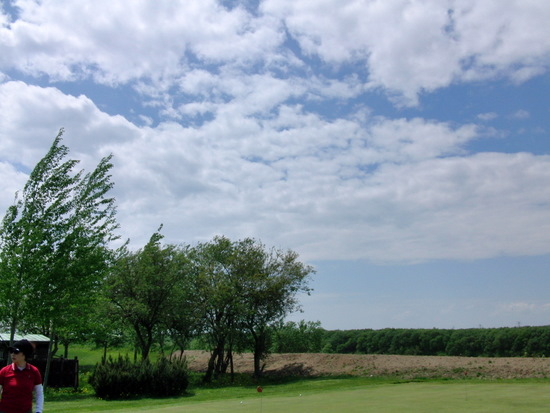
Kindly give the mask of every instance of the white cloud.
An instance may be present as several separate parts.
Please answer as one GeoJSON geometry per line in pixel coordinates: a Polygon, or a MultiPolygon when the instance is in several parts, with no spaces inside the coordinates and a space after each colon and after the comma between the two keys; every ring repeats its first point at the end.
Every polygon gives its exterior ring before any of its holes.
{"type": "Polygon", "coordinates": [[[482,113],[477,116],[477,118],[483,121],[490,121],[496,119],[498,116],[498,114],[494,112],[488,112],[486,113],[482,113]]]}
{"type": "MultiPolygon", "coordinates": [[[[400,104],[416,105],[419,94],[461,82],[505,77],[515,82],[521,82],[547,71],[550,64],[550,30],[546,23],[550,17],[550,9],[544,1],[511,1],[437,0],[420,1],[398,0],[389,2],[352,0],[325,0],[314,2],[299,2],[288,0],[265,0],[260,3],[258,14],[252,14],[240,6],[229,10],[214,0],[175,3],[168,0],[119,2],[100,0],[83,4],[69,1],[42,1],[19,0],[15,3],[20,9],[20,19],[8,25],[4,15],[0,27],[0,70],[16,69],[32,75],[46,74],[52,80],[67,80],[90,77],[103,84],[140,82],[141,90],[152,95],[166,91],[178,84],[192,93],[197,87],[190,84],[192,74],[199,75],[198,63],[213,65],[212,77],[218,68],[245,73],[257,69],[280,74],[301,71],[305,79],[309,77],[307,64],[283,46],[289,35],[296,40],[305,55],[320,58],[336,71],[343,66],[352,65],[359,81],[371,88],[381,88],[400,104]]],[[[335,87],[335,82],[321,82],[324,91],[335,87]]],[[[183,108],[191,113],[197,109],[183,108]]]]}
{"type": "Polygon", "coordinates": [[[111,83],[126,82],[144,77],[159,81],[179,76],[185,68],[186,52],[211,62],[230,61],[234,64],[254,61],[281,42],[277,24],[250,15],[240,8],[229,11],[213,0],[179,3],[168,1],[157,1],[153,4],[147,1],[116,2],[101,0],[79,4],[69,1],[49,1],[39,2],[21,0],[16,3],[20,10],[20,17],[9,29],[3,28],[0,35],[3,40],[0,50],[0,67],[16,67],[29,73],[38,75],[44,73],[55,79],[67,80],[90,75],[102,82],[111,83]]]}
{"type": "Polygon", "coordinates": [[[8,26],[9,20],[7,13],[6,15],[3,9],[3,4],[0,4],[0,28],[4,28],[8,26]]]}
{"type": "Polygon", "coordinates": [[[84,96],[77,97],[66,95],[57,89],[52,87],[44,88],[33,86],[18,81],[0,84],[0,152],[3,159],[23,165],[28,168],[32,168],[37,161],[43,156],[60,128],[65,128],[70,134],[67,144],[82,155],[96,150],[114,138],[121,140],[131,139],[135,134],[136,128],[120,116],[110,116],[99,110],[91,100],[84,96]]]}
{"type": "Polygon", "coordinates": [[[2,213],[3,214],[9,206],[13,204],[17,192],[21,192],[27,180],[28,175],[20,171],[13,165],[4,161],[0,161],[0,194],[2,213]]]}
{"type": "MultiPolygon", "coordinates": [[[[123,233],[138,247],[164,222],[168,242],[194,242],[220,233],[236,239],[252,235],[270,245],[295,249],[308,259],[366,259],[382,261],[410,261],[443,258],[471,259],[506,254],[541,254],[549,252],[550,237],[548,200],[550,196],[550,157],[525,154],[481,153],[470,156],[463,147],[480,133],[474,125],[455,126],[435,121],[360,117],[328,121],[297,106],[282,106],[267,118],[252,118],[235,103],[220,106],[220,116],[197,127],[169,123],[139,128],[120,117],[107,115],[86,98],[65,95],[56,89],[29,86],[21,82],[10,82],[0,86],[0,140],[3,166],[0,170],[0,181],[14,183],[2,189],[3,193],[11,191],[24,180],[14,166],[22,164],[30,168],[45,153],[59,126],[67,126],[66,142],[75,158],[83,158],[88,169],[109,152],[114,154],[114,182],[123,233]]],[[[2,197],[4,210],[13,197],[2,197]]]]}
{"type": "Polygon", "coordinates": [[[519,110],[518,110],[512,114],[512,118],[518,119],[522,120],[527,119],[530,117],[530,113],[528,111],[521,109],[519,110]]]}
{"type": "Polygon", "coordinates": [[[262,11],[275,15],[282,19],[305,53],[318,56],[329,62],[340,64],[351,61],[364,61],[372,87],[381,87],[395,94],[401,103],[416,104],[419,93],[447,86],[454,82],[506,77],[519,83],[547,71],[550,64],[550,30],[546,22],[550,17],[550,9],[544,1],[502,1],[448,0],[413,1],[403,0],[387,2],[351,0],[324,0],[321,4],[286,0],[267,0],[262,3],[262,11]]]}
{"type": "MultiPolygon", "coordinates": [[[[375,329],[392,328],[493,328],[532,325],[545,325],[550,314],[550,304],[542,300],[510,302],[494,296],[495,292],[481,291],[482,297],[471,298],[451,295],[446,297],[444,292],[436,291],[432,297],[426,291],[431,291],[435,280],[445,276],[432,274],[428,282],[421,277],[415,277],[422,292],[406,292],[399,288],[392,294],[380,296],[379,290],[372,288],[362,280],[348,275],[339,278],[339,284],[328,293],[315,293],[310,296],[300,297],[308,320],[323,320],[323,327],[329,329],[359,329],[367,327],[375,329]],[[342,314],[368,314],[368,321],[362,317],[346,317],[343,321],[342,314]]],[[[304,319],[304,314],[297,313],[289,319],[297,321],[304,319]]],[[[389,275],[387,283],[399,282],[389,275]]],[[[375,272],[377,268],[368,268],[375,272]]],[[[481,293],[477,290],[473,295],[481,293]]]]}
{"type": "MultiPolygon", "coordinates": [[[[174,3],[170,1],[88,2],[19,0],[20,19],[11,23],[3,13],[0,17],[0,106],[0,175],[3,210],[14,196],[6,196],[23,182],[24,175],[43,155],[60,127],[66,127],[66,145],[89,168],[103,156],[114,153],[116,193],[123,230],[139,247],[162,222],[169,241],[193,241],[221,233],[234,238],[254,236],[269,244],[296,249],[309,259],[363,258],[382,261],[410,261],[443,258],[475,258],[505,255],[550,253],[548,190],[550,158],[528,154],[469,153],[466,146],[481,135],[480,127],[416,118],[373,117],[364,97],[374,89],[381,89],[401,104],[414,105],[422,94],[456,83],[499,78],[522,81],[548,70],[550,45],[547,21],[550,8],[538,1],[396,1],[322,0],[318,2],[262,1],[256,15],[236,6],[231,11],[213,0],[174,3]],[[141,103],[153,111],[136,115],[148,126],[138,127],[123,117],[106,114],[89,96],[64,94],[58,87],[43,87],[6,79],[15,71],[38,77],[37,83],[84,78],[103,84],[127,83],[145,97],[141,103]],[[349,105],[354,98],[358,104],[355,113],[336,114],[340,102],[349,105]]],[[[496,111],[477,115],[482,122],[496,118],[496,111]]]]}
{"type": "Polygon", "coordinates": [[[429,259],[434,257],[455,259],[482,258],[501,255],[533,255],[545,253],[546,249],[540,240],[545,237],[540,230],[545,227],[548,191],[545,184],[550,176],[544,169],[549,166],[550,158],[523,154],[508,155],[487,153],[466,157],[427,160],[423,163],[384,167],[375,177],[378,185],[376,193],[372,184],[365,189],[363,207],[372,214],[371,220],[364,220],[364,232],[370,235],[358,242],[357,251],[368,250],[371,258],[392,261],[396,259],[429,259]]]}

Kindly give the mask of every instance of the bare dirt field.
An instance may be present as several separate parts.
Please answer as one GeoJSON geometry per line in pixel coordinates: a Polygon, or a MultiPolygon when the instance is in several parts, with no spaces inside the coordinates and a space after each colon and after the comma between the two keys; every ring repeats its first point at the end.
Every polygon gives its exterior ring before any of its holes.
{"type": "MultiPolygon", "coordinates": [[[[338,354],[272,354],[265,361],[264,373],[270,375],[320,376],[335,375],[379,376],[392,376],[404,378],[446,377],[451,378],[466,377],[495,378],[541,378],[550,377],[550,358],[501,358],[426,356],[372,355],[338,354]]],[[[209,353],[203,351],[185,351],[191,371],[206,371],[209,353]]],[[[234,355],[234,368],[236,372],[245,373],[253,373],[253,359],[251,354],[234,355]]]]}

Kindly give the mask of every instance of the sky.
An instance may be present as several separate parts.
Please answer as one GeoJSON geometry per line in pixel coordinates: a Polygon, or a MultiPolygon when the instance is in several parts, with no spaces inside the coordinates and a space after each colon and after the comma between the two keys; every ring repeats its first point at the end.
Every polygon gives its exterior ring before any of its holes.
{"type": "Polygon", "coordinates": [[[165,243],[192,244],[223,235],[235,240],[253,237],[269,247],[298,252],[301,261],[317,269],[310,280],[311,296],[301,296],[302,312],[290,315],[289,320],[319,321],[325,329],[438,328],[507,327],[550,324],[550,3],[546,0],[192,0],[184,1],[162,0],[0,0],[0,213],[10,206],[36,163],[44,156],[61,127],[65,129],[63,141],[84,171],[92,170],[102,157],[113,154],[113,179],[121,238],[130,240],[130,248],[141,248],[162,223],[165,243]]]}

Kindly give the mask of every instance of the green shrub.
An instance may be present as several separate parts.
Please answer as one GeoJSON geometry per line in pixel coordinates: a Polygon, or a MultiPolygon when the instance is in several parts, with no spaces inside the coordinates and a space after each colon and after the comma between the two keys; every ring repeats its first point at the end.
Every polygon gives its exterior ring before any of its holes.
{"type": "Polygon", "coordinates": [[[147,360],[142,362],[131,362],[128,356],[120,356],[116,359],[110,357],[96,365],[90,377],[89,382],[93,388],[97,397],[108,400],[136,398],[143,396],[162,397],[177,396],[185,392],[189,383],[186,360],[161,358],[153,364],[147,360]]]}

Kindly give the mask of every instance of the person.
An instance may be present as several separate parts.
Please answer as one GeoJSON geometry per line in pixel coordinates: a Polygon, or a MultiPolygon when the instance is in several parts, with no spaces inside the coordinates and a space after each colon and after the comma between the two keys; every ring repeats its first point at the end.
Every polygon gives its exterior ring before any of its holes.
{"type": "Polygon", "coordinates": [[[33,392],[35,395],[35,409],[36,413],[41,413],[43,408],[44,401],[42,377],[39,370],[28,362],[32,357],[34,350],[33,345],[27,340],[19,340],[9,347],[12,363],[4,367],[0,371],[0,389],[1,393],[0,404],[0,413],[32,413],[33,392]]]}

